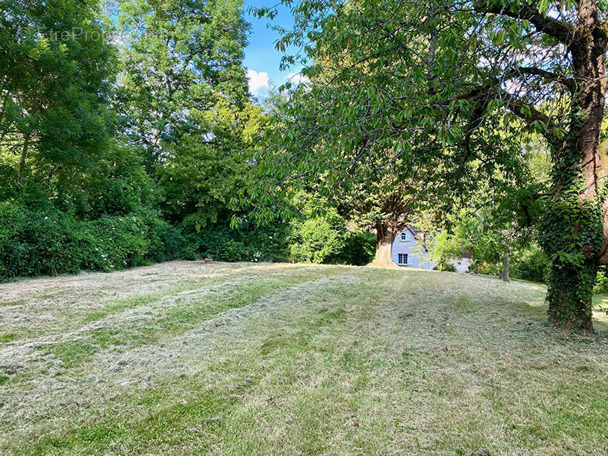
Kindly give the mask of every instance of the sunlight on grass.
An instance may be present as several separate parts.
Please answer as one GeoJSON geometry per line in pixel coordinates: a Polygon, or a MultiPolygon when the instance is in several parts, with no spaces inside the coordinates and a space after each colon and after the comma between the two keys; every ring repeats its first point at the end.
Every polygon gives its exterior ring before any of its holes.
{"type": "Polygon", "coordinates": [[[531,283],[506,284],[480,277],[375,268],[265,266],[235,270],[241,281],[230,275],[175,294],[156,293],[147,297],[119,299],[81,316],[82,329],[69,334],[39,338],[43,345],[30,338],[28,346],[11,345],[11,363],[0,367],[0,423],[5,431],[0,438],[0,452],[8,454],[177,454],[181,455],[322,454],[348,455],[353,454],[507,454],[568,455],[599,454],[606,447],[608,344],[604,336],[593,339],[550,330],[546,322],[543,288],[531,283]]]}
{"type": "Polygon", "coordinates": [[[601,310],[605,310],[608,311],[608,295],[606,294],[596,294],[593,296],[593,300],[594,308],[601,310]]]}

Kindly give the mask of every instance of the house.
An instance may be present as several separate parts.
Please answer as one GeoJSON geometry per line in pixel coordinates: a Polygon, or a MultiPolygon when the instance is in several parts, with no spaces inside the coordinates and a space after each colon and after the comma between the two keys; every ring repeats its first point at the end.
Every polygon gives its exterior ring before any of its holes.
{"type": "MultiPolygon", "coordinates": [[[[405,229],[394,239],[392,250],[392,262],[399,266],[418,269],[433,270],[437,266],[429,258],[428,252],[424,243],[424,234],[419,232],[412,225],[407,225],[405,229]]],[[[470,250],[462,254],[462,258],[448,261],[449,264],[453,265],[458,273],[467,273],[472,263],[472,252],[470,250]]]]}
{"type": "Polygon", "coordinates": [[[398,266],[430,270],[434,269],[436,265],[428,259],[428,253],[422,242],[419,245],[417,238],[424,236],[415,229],[415,228],[408,224],[404,230],[394,239],[392,250],[392,261],[398,266]]]}
{"type": "Polygon", "coordinates": [[[472,250],[468,249],[470,250],[463,252],[461,258],[457,259],[449,260],[448,263],[454,266],[456,270],[456,272],[461,273],[465,273],[469,272],[469,268],[473,263],[472,254],[472,250]]]}

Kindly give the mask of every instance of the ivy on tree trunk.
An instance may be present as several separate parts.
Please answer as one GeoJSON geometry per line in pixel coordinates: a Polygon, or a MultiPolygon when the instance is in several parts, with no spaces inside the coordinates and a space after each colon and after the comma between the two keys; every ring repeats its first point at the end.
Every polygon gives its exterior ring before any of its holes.
{"type": "Polygon", "coordinates": [[[541,244],[553,262],[548,295],[550,322],[555,326],[591,331],[591,292],[598,264],[608,264],[608,218],[603,180],[608,167],[600,157],[601,128],[604,114],[608,28],[606,3],[596,1],[558,2],[483,0],[458,0],[346,2],[335,0],[320,3],[303,0],[294,8],[296,28],[282,37],[280,46],[296,45],[305,48],[306,75],[311,82],[293,92],[284,137],[297,168],[305,162],[318,173],[325,172],[329,188],[339,179],[366,181],[386,172],[396,172],[401,179],[415,178],[421,168],[431,170],[425,181],[435,183],[436,194],[446,200],[446,207],[453,210],[457,196],[470,195],[480,182],[492,182],[497,173],[516,174],[523,159],[522,145],[531,143],[531,136],[544,137],[551,151],[552,181],[542,193],[544,209],[540,230],[541,244]]]}

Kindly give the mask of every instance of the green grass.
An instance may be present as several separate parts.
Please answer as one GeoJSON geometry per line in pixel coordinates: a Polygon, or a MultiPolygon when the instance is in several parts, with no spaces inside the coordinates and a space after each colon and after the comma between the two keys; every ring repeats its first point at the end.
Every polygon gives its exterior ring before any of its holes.
{"type": "Polygon", "coordinates": [[[0,307],[12,307],[22,305],[26,302],[23,300],[17,300],[19,301],[0,302],[0,307]]]}
{"type": "MultiPolygon", "coordinates": [[[[233,283],[228,286],[216,283],[205,293],[197,293],[193,299],[186,297],[177,300],[169,307],[152,323],[146,321],[141,325],[131,325],[124,329],[120,325],[99,329],[92,329],[81,334],[85,341],[74,342],[69,341],[51,345],[45,348],[46,353],[53,354],[69,367],[76,367],[90,360],[93,355],[101,350],[116,347],[135,347],[174,337],[192,328],[197,324],[210,319],[228,310],[243,307],[253,303],[259,299],[311,279],[311,272],[294,272],[288,276],[253,278],[242,283],[233,283]]],[[[122,301],[110,303],[101,311],[91,312],[89,318],[83,318],[83,323],[90,323],[112,314],[153,303],[158,300],[166,300],[166,296],[147,295],[122,301]]],[[[340,270],[326,271],[325,275],[330,275],[340,270]]]]}
{"type": "MultiPolygon", "coordinates": [[[[200,279],[200,283],[113,301],[89,311],[77,310],[79,331],[46,337],[38,334],[24,341],[22,353],[11,351],[10,363],[0,368],[0,454],[145,455],[312,455],[401,455],[579,455],[608,453],[608,347],[605,316],[598,312],[598,337],[588,338],[551,330],[546,323],[543,287],[528,283],[505,284],[488,278],[429,272],[340,267],[265,265],[253,268],[238,265],[226,276],[200,279]]],[[[1,350],[15,350],[14,341],[1,350]]],[[[167,271],[180,266],[167,263],[167,271]]],[[[116,284],[124,273],[115,273],[116,284]]]]}
{"type": "Polygon", "coordinates": [[[608,315],[608,295],[606,294],[597,294],[593,296],[593,300],[594,308],[599,312],[604,312],[608,315]]]}
{"type": "Polygon", "coordinates": [[[112,314],[125,311],[134,308],[152,303],[159,299],[158,295],[153,294],[151,295],[137,296],[137,297],[120,300],[106,304],[103,309],[96,311],[89,312],[83,316],[81,320],[83,324],[95,322],[112,314]]]}
{"type": "Polygon", "coordinates": [[[3,333],[5,334],[0,334],[0,343],[6,343],[11,342],[17,339],[18,337],[18,335],[13,333],[3,333]]]}

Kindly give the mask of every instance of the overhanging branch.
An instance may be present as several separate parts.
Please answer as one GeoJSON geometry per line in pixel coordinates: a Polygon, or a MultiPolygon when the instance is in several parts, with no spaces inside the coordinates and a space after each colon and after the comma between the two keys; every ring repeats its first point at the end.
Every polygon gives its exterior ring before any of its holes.
{"type": "Polygon", "coordinates": [[[538,76],[546,80],[551,82],[555,82],[561,84],[570,90],[574,90],[576,86],[576,83],[574,79],[565,77],[559,74],[550,71],[535,67],[519,67],[513,70],[514,75],[518,73],[522,75],[531,75],[538,76]]]}
{"type": "MultiPolygon", "coordinates": [[[[524,74],[537,75],[552,81],[559,82],[569,87],[574,87],[575,82],[572,79],[564,78],[557,74],[534,67],[519,67],[506,71],[501,78],[494,78],[485,84],[475,88],[467,92],[460,94],[455,97],[456,100],[477,100],[477,105],[470,122],[467,134],[469,138],[473,131],[480,125],[484,113],[490,99],[504,99],[504,97],[498,95],[506,95],[500,89],[502,83],[507,80],[513,79],[524,74]]],[[[543,134],[545,135],[556,127],[551,118],[526,102],[507,93],[508,97],[505,105],[510,111],[531,126],[534,122],[540,122],[546,125],[546,130],[543,134]]]]}
{"type": "Polygon", "coordinates": [[[522,5],[512,11],[508,6],[504,6],[496,3],[491,0],[477,0],[473,2],[474,7],[478,12],[505,16],[520,20],[524,20],[530,22],[537,30],[550,36],[565,45],[569,45],[574,36],[574,28],[570,25],[559,20],[544,15],[534,8],[528,5],[522,5]]]}
{"type": "Polygon", "coordinates": [[[506,104],[510,111],[530,125],[531,125],[535,122],[540,122],[547,126],[547,131],[554,130],[557,126],[551,121],[550,117],[526,103],[519,100],[509,100],[506,104]]]}

